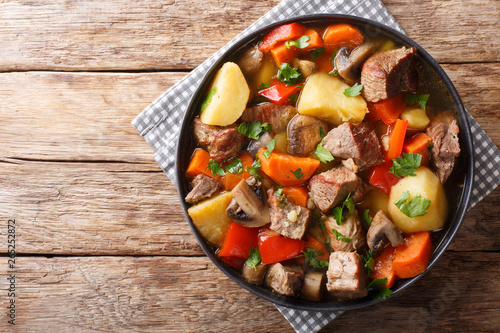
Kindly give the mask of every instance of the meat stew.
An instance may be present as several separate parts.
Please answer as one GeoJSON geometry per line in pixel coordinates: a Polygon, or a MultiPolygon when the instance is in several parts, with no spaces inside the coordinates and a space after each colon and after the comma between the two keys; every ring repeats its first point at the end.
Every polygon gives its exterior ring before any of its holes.
{"type": "Polygon", "coordinates": [[[407,279],[424,272],[448,215],[446,180],[440,176],[439,159],[448,157],[446,165],[453,164],[461,152],[443,148],[443,142],[458,142],[456,119],[441,106],[440,96],[430,96],[427,104],[419,105],[429,91],[426,86],[426,73],[415,49],[406,47],[386,38],[371,39],[355,26],[293,24],[293,28],[281,26],[277,28],[292,33],[273,45],[265,38],[247,47],[221,67],[205,94],[208,105],[194,121],[194,140],[197,144],[187,170],[186,182],[190,182],[199,173],[218,181],[219,187],[209,199],[190,207],[188,212],[194,224],[211,245],[219,258],[242,274],[243,279],[279,294],[322,302],[351,300],[366,297],[386,297],[399,275],[381,264],[388,251],[398,267],[410,266],[411,274],[399,273],[407,279]],[[229,96],[232,108],[235,95],[245,99],[244,105],[232,119],[219,121],[217,113],[225,109],[223,96],[229,96]],[[429,223],[418,222],[420,212],[390,213],[390,203],[400,202],[398,207],[420,206],[424,200],[431,200],[422,217],[433,217],[429,223]],[[414,265],[400,259],[407,247],[411,253],[414,243],[419,243],[417,251],[426,264],[414,265]],[[368,222],[382,214],[389,226],[371,228],[368,222]],[[413,162],[413,175],[399,174],[396,169],[405,169],[413,162]],[[243,83],[249,89],[239,88],[229,94],[223,90],[243,83]],[[398,194],[394,199],[392,188],[400,183],[404,184],[398,194]],[[347,42],[338,40],[343,33],[354,33],[347,42]],[[219,73],[231,73],[238,67],[239,74],[218,78],[219,73]],[[437,123],[446,130],[429,131],[437,123]],[[405,244],[392,243],[398,235],[405,244]],[[208,141],[200,132],[212,132],[208,141]],[[223,70],[228,62],[232,68],[223,70]],[[413,241],[415,233],[420,242],[413,241]],[[374,82],[381,75],[385,79],[374,82]],[[440,132],[436,138],[432,132],[440,132]]]}

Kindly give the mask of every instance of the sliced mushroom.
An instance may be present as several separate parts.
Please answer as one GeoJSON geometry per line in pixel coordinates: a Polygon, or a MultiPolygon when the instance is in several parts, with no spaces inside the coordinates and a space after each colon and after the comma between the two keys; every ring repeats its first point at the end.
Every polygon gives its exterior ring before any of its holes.
{"type": "Polygon", "coordinates": [[[305,274],[304,280],[302,284],[300,295],[301,297],[311,301],[320,302],[322,299],[324,286],[325,274],[319,271],[307,271],[305,274]]]}
{"type": "Polygon", "coordinates": [[[376,40],[372,40],[374,41],[369,41],[356,48],[349,54],[347,47],[342,47],[337,54],[335,61],[335,67],[341,77],[350,82],[357,81],[360,75],[360,71],[359,69],[363,62],[375,52],[379,47],[382,41],[376,40]]]}
{"type": "Polygon", "coordinates": [[[305,78],[306,78],[313,74],[317,71],[318,67],[318,64],[312,61],[306,60],[300,60],[298,64],[299,71],[300,71],[305,78]]]}
{"type": "Polygon", "coordinates": [[[255,158],[255,156],[260,149],[261,148],[265,148],[268,143],[273,139],[273,135],[269,132],[264,132],[266,133],[262,134],[258,140],[252,140],[249,144],[247,148],[248,151],[252,157],[253,158],[255,158]]]}
{"type": "Polygon", "coordinates": [[[239,224],[248,227],[258,227],[266,225],[270,222],[270,216],[265,193],[262,189],[260,183],[255,178],[251,177],[247,181],[243,180],[236,185],[231,192],[233,199],[232,201],[226,210],[226,215],[239,224]]]}
{"type": "Polygon", "coordinates": [[[268,267],[268,265],[261,262],[254,268],[249,266],[245,264],[242,269],[242,275],[245,280],[251,284],[260,285],[264,277],[268,267]]]}
{"type": "Polygon", "coordinates": [[[296,115],[289,123],[287,128],[288,150],[288,154],[303,156],[307,156],[313,152],[318,144],[322,139],[321,133],[328,133],[328,126],[326,122],[318,118],[306,115],[296,115]]]}
{"type": "Polygon", "coordinates": [[[403,244],[404,240],[402,236],[400,231],[394,224],[385,214],[381,209],[376,214],[373,219],[367,234],[367,244],[371,250],[376,251],[381,248],[386,244],[387,240],[395,247],[403,244]]]}
{"type": "Polygon", "coordinates": [[[258,50],[258,46],[253,47],[249,47],[243,51],[238,62],[238,64],[243,72],[243,73],[247,75],[251,75],[255,73],[259,70],[262,65],[263,61],[263,53],[258,50]]]}

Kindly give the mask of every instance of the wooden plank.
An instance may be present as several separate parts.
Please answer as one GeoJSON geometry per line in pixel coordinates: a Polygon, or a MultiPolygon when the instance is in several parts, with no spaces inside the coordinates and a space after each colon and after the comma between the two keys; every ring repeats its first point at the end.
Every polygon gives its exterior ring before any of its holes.
{"type": "MultiPolygon", "coordinates": [[[[142,164],[103,163],[70,163],[25,162],[17,164],[6,163],[2,165],[0,200],[0,217],[17,219],[17,252],[28,254],[110,255],[203,255],[202,251],[191,232],[182,211],[176,190],[163,173],[156,170],[146,170],[142,164]]],[[[500,244],[495,237],[500,229],[499,208],[500,192],[500,187],[469,212],[452,246],[456,251],[500,251],[500,244]]],[[[2,228],[0,232],[0,240],[7,232],[2,228]]],[[[0,253],[6,253],[7,247],[1,247],[0,253]]]]}
{"type": "MultiPolygon", "coordinates": [[[[17,252],[22,253],[105,255],[130,255],[134,254],[151,255],[199,255],[203,253],[192,234],[181,209],[176,189],[161,171],[145,169],[144,165],[113,163],[68,163],[27,162],[18,164],[4,163],[2,169],[0,199],[3,203],[0,207],[0,216],[17,220],[17,252]]],[[[5,253],[7,247],[2,247],[0,252],[5,253]]],[[[2,227],[0,236],[4,236],[5,231],[2,227]]]]}
{"type": "Polygon", "coordinates": [[[498,62],[500,58],[500,36],[495,33],[499,28],[500,6],[498,1],[482,1],[478,0],[468,1],[454,0],[436,1],[432,0],[418,1],[383,0],[383,2],[409,36],[425,49],[439,62],[453,63],[472,62],[498,62]]]}
{"type": "MultiPolygon", "coordinates": [[[[90,1],[53,1],[43,0],[35,2],[17,1],[1,2],[0,7],[0,33],[2,44],[0,51],[0,71],[53,70],[139,70],[162,69],[190,69],[197,66],[264,14],[278,4],[280,0],[256,1],[220,1],[216,0],[176,1],[171,0],[160,4],[153,0],[128,1],[124,0],[90,1]]],[[[410,3],[397,0],[384,0],[386,5],[410,36],[423,46],[440,62],[491,62],[500,60],[500,38],[497,33],[500,10],[497,0],[484,0],[462,1],[457,0],[439,1],[428,0],[410,3]]]]}
{"type": "MultiPolygon", "coordinates": [[[[146,106],[186,74],[177,72],[157,73],[75,73],[25,72],[23,73],[0,73],[0,121],[2,128],[0,135],[0,159],[11,158],[42,160],[118,161],[153,164],[151,149],[136,132],[130,123],[146,106]]],[[[500,74],[500,63],[486,64],[446,65],[444,68],[456,86],[467,108],[496,144],[500,146],[500,133],[497,129],[500,88],[498,81],[500,74]]]]}
{"type": "MultiPolygon", "coordinates": [[[[248,332],[292,332],[291,328],[273,305],[250,294],[231,281],[205,258],[185,257],[18,257],[16,279],[16,331],[83,332],[133,331],[148,332],[248,332]]],[[[371,307],[351,311],[344,314],[331,323],[324,331],[345,332],[361,331],[386,332],[460,331],[492,331],[498,328],[500,323],[496,297],[500,284],[498,279],[500,259],[496,253],[457,253],[449,252],[419,281],[400,295],[371,307]]],[[[8,280],[3,277],[0,281],[0,289],[4,291],[9,288],[8,280]]],[[[1,305],[5,310],[9,298],[2,297],[1,305]]],[[[1,276],[5,276],[5,264],[0,266],[1,276]]],[[[2,325],[6,324],[6,316],[2,317],[2,325]]]]}
{"type": "Polygon", "coordinates": [[[104,73],[97,74],[83,73],[25,72],[21,73],[0,73],[0,121],[2,125],[0,154],[1,158],[14,158],[48,160],[121,161],[136,163],[156,164],[152,158],[153,152],[144,139],[139,136],[131,124],[132,120],[147,106],[186,74],[177,72],[171,73],[156,73],[126,74],[104,73]]]}

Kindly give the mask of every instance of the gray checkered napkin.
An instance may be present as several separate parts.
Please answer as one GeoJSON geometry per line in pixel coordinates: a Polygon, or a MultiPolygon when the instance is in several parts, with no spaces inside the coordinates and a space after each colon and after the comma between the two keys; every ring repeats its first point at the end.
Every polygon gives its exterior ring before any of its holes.
{"type": "MultiPolygon", "coordinates": [[[[154,151],[154,158],[172,182],[177,185],[175,173],[176,147],[178,135],[183,117],[190,102],[191,98],[207,71],[226,50],[244,37],[262,27],[276,21],[307,14],[324,13],[348,14],[375,20],[402,32],[402,29],[382,3],[378,0],[284,0],[274,8],[262,17],[164,93],[133,120],[132,124],[141,136],[143,136],[154,151]]],[[[468,115],[475,146],[475,178],[470,207],[474,205],[496,188],[500,182],[500,151],[472,117],[468,115]]],[[[343,312],[315,312],[303,311],[277,306],[278,309],[294,328],[296,332],[316,332],[343,312]]]]}

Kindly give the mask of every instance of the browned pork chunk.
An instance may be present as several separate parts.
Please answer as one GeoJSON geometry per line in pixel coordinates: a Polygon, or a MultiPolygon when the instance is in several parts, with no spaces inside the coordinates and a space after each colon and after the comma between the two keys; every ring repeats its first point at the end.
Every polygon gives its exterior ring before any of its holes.
{"type": "Polygon", "coordinates": [[[245,110],[240,118],[245,122],[259,121],[261,123],[270,123],[272,128],[272,132],[276,134],[285,131],[289,122],[298,112],[295,108],[289,105],[277,105],[273,103],[264,103],[245,110]]]}
{"type": "Polygon", "coordinates": [[[310,179],[308,187],[309,188],[311,197],[318,209],[325,213],[327,213],[332,208],[345,200],[348,194],[356,190],[358,183],[358,177],[351,171],[345,168],[341,167],[324,172],[314,176],[310,179]]]}
{"type": "Polygon", "coordinates": [[[307,208],[292,203],[284,198],[278,198],[272,188],[268,192],[268,201],[270,208],[270,216],[271,222],[270,229],[275,231],[286,237],[294,239],[301,239],[304,235],[309,222],[311,213],[307,208]]]}
{"type": "Polygon", "coordinates": [[[413,57],[416,52],[416,48],[407,48],[403,46],[402,48],[379,52],[370,57],[363,65],[361,73],[361,83],[363,86],[363,90],[362,94],[366,101],[375,103],[376,102],[396,97],[400,93],[401,87],[401,78],[409,71],[413,57]]]}
{"type": "Polygon", "coordinates": [[[361,170],[382,163],[383,161],[380,144],[375,131],[366,123],[352,124],[354,123],[345,123],[329,131],[325,138],[323,146],[331,151],[332,156],[344,159],[352,158],[356,166],[361,170]]]}
{"type": "Polygon", "coordinates": [[[341,251],[350,252],[364,248],[366,243],[366,234],[356,213],[347,215],[340,225],[337,222],[333,216],[330,216],[324,223],[326,228],[326,232],[330,239],[329,245],[332,251],[341,251]]]}
{"type": "Polygon", "coordinates": [[[304,115],[296,115],[290,122],[287,129],[288,149],[288,153],[297,156],[308,156],[315,150],[318,144],[322,139],[322,133],[328,133],[328,126],[326,122],[315,117],[304,115]]]}
{"type": "Polygon", "coordinates": [[[203,174],[198,174],[193,180],[191,184],[192,190],[188,194],[185,199],[186,202],[191,203],[196,203],[204,199],[209,198],[220,189],[220,185],[218,181],[210,177],[203,174]]]}
{"type": "Polygon", "coordinates": [[[196,138],[201,146],[207,149],[211,158],[217,162],[222,162],[238,155],[242,147],[242,144],[245,138],[242,134],[238,132],[236,125],[232,125],[224,127],[215,126],[203,124],[198,118],[195,118],[194,123],[194,133],[196,138]]]}
{"type": "Polygon", "coordinates": [[[354,252],[349,252],[337,251],[330,254],[329,267],[327,273],[327,290],[338,298],[341,299],[350,299],[361,298],[367,296],[367,275],[363,267],[363,262],[361,256],[354,252]]]}
{"type": "Polygon", "coordinates": [[[453,170],[456,158],[460,155],[460,147],[458,138],[459,130],[456,120],[452,120],[450,124],[443,122],[432,122],[427,128],[426,132],[432,139],[433,145],[431,153],[431,158],[432,162],[435,167],[437,175],[442,184],[447,180],[453,170]]]}
{"type": "Polygon", "coordinates": [[[288,296],[294,296],[298,294],[300,290],[303,281],[305,269],[300,265],[284,265],[280,263],[271,264],[267,272],[265,280],[268,286],[278,293],[288,296]]]}

